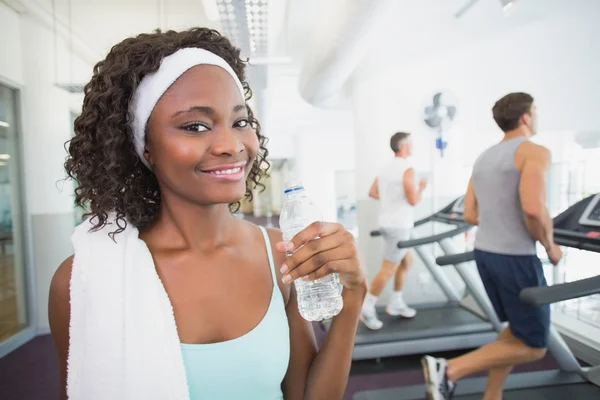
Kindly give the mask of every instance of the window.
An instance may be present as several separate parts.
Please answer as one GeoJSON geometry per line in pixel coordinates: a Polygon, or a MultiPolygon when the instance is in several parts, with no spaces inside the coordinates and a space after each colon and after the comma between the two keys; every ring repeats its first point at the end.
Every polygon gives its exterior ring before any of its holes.
{"type": "MultiPolygon", "coordinates": [[[[548,177],[548,201],[551,215],[555,216],[578,201],[591,195],[600,192],[600,181],[597,174],[600,169],[600,148],[593,148],[585,149],[571,141],[563,150],[564,154],[562,160],[553,164],[548,177]]],[[[571,248],[563,248],[564,258],[559,267],[545,266],[545,272],[549,284],[556,283],[570,282],[595,276],[599,274],[600,254],[571,248]]],[[[576,319],[590,326],[600,328],[600,295],[594,295],[559,303],[553,306],[554,311],[576,319]]]]}
{"type": "Polygon", "coordinates": [[[23,248],[23,229],[20,196],[20,187],[17,119],[16,114],[17,94],[16,90],[0,85],[0,343],[18,333],[28,326],[25,266],[23,248]]]}

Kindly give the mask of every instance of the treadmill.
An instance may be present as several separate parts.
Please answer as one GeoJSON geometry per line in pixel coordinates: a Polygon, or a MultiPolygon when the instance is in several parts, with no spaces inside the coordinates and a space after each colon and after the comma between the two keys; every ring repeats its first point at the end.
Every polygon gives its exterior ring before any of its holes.
{"type": "MultiPolygon", "coordinates": [[[[505,398],[516,400],[555,399],[559,400],[570,399],[600,399],[600,366],[582,367],[558,332],[551,326],[548,346],[548,350],[557,362],[559,369],[510,374],[505,385],[505,398]]],[[[600,192],[577,203],[553,219],[555,242],[560,245],[600,253],[600,192]]],[[[522,302],[538,306],[600,293],[600,275],[587,279],[545,287],[528,288],[521,291],[520,298],[522,302]]],[[[353,400],[423,399],[425,391],[424,384],[404,387],[360,392],[354,395],[353,400]]],[[[487,378],[472,378],[459,380],[453,399],[458,400],[472,400],[481,398],[487,378]]],[[[443,265],[469,262],[474,259],[473,251],[455,255],[440,257],[436,260],[443,265]]]]}
{"type": "MultiPolygon", "coordinates": [[[[462,305],[463,300],[439,266],[435,265],[433,258],[420,247],[437,242],[446,254],[455,254],[452,242],[448,239],[472,229],[471,225],[465,223],[462,217],[463,211],[463,195],[435,214],[416,222],[415,227],[430,222],[440,222],[453,225],[454,229],[435,235],[398,242],[398,248],[413,248],[421,259],[447,298],[447,302],[439,304],[416,305],[417,315],[411,319],[390,316],[380,310],[379,316],[384,324],[382,329],[373,332],[360,322],[357,330],[352,358],[358,360],[414,354],[419,354],[430,351],[442,351],[477,347],[495,340],[497,333],[502,327],[495,314],[488,312],[492,309],[488,299],[474,283],[471,274],[464,266],[457,266],[457,270],[465,282],[467,290],[485,312],[476,312],[462,305]],[[485,315],[493,315],[491,321],[485,315]]],[[[326,331],[332,322],[323,320],[322,325],[326,331]]],[[[370,236],[381,236],[380,231],[373,231],[370,236]]]]}

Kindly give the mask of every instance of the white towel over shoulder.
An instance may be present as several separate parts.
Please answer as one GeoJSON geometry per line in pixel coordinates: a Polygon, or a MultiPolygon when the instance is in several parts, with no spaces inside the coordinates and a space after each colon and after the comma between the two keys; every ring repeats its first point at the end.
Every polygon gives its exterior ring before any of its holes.
{"type": "Polygon", "coordinates": [[[72,237],[75,252],[70,286],[71,306],[67,391],[69,400],[190,400],[178,335],[171,303],[156,271],[152,257],[145,243],[139,239],[138,230],[130,224],[112,240],[107,234],[117,228],[115,217],[111,214],[108,224],[100,231],[90,232],[91,222],[87,220],[77,227],[72,237]]]}

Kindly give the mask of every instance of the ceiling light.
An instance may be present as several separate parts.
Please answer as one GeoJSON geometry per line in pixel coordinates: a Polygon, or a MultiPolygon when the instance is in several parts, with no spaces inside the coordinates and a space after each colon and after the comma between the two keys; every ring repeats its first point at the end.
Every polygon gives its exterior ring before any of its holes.
{"type": "Polygon", "coordinates": [[[9,126],[10,128],[10,124],[8,122],[4,121],[0,121],[0,126],[8,128],[9,126]]]}
{"type": "Polygon", "coordinates": [[[0,167],[5,166],[8,164],[5,162],[0,162],[0,167]]]}
{"type": "Polygon", "coordinates": [[[10,159],[10,155],[8,154],[0,154],[0,160],[8,160],[10,159]]]}
{"type": "Polygon", "coordinates": [[[516,5],[516,0],[500,0],[503,10],[506,15],[510,14],[516,5]]]}

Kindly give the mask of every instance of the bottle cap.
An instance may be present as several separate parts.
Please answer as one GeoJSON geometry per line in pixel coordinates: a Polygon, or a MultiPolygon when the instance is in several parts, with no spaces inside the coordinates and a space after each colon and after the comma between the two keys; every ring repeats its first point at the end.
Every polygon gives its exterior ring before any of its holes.
{"type": "Polygon", "coordinates": [[[285,190],[284,192],[285,194],[296,191],[304,190],[304,187],[302,182],[297,179],[294,178],[287,181],[286,180],[285,186],[285,190]]]}

